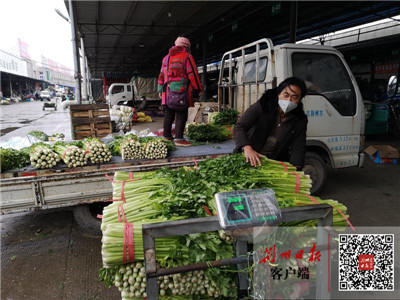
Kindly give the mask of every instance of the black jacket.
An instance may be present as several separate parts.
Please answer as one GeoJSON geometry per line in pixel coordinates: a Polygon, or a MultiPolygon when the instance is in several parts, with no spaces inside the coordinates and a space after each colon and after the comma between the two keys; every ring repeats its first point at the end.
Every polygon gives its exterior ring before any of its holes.
{"type": "MultiPolygon", "coordinates": [[[[244,146],[251,145],[255,151],[259,152],[263,147],[275,124],[278,113],[278,98],[276,89],[272,89],[266,91],[260,99],[254,104],[249,107],[241,117],[234,128],[234,140],[236,144],[235,152],[240,152],[244,146]]],[[[301,103],[290,113],[295,116],[287,120],[287,125],[281,135],[277,143],[276,148],[271,158],[282,161],[289,161],[292,165],[302,167],[304,164],[305,149],[306,143],[307,117],[304,112],[302,103],[301,103]]]]}

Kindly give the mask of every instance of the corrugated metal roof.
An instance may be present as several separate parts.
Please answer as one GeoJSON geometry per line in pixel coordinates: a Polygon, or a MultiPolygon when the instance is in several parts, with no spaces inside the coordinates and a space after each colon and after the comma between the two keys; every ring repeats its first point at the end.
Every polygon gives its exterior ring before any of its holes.
{"type": "MultiPolygon", "coordinates": [[[[219,59],[225,51],[234,48],[263,37],[270,37],[276,43],[288,41],[289,33],[290,2],[252,2],[222,1],[218,2],[204,1],[191,2],[181,1],[166,2],[150,1],[73,1],[78,32],[83,36],[89,67],[94,77],[100,77],[103,72],[154,73],[158,72],[162,58],[173,44],[176,37],[181,34],[188,36],[192,43],[192,52],[197,62],[202,60],[203,41],[207,44],[207,62],[219,59]]],[[[400,7],[397,2],[382,1],[326,2],[298,2],[297,38],[301,39],[400,14],[400,7]]],[[[68,10],[68,1],[65,2],[68,10]]]]}

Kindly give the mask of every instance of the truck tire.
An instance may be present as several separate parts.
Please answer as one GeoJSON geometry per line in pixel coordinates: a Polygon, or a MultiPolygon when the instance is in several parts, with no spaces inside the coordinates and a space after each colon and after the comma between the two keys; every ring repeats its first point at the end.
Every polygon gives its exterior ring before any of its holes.
{"type": "Polygon", "coordinates": [[[317,194],[322,188],[326,180],[327,176],[327,166],[321,156],[314,152],[307,152],[305,156],[305,162],[303,170],[305,174],[309,175],[312,179],[312,183],[311,194],[317,194]]]}
{"type": "Polygon", "coordinates": [[[97,215],[95,215],[95,211],[93,209],[93,205],[97,204],[95,203],[93,204],[80,205],[75,207],[74,206],[73,212],[74,218],[76,222],[83,230],[92,235],[97,236],[101,236],[101,230],[100,228],[101,224],[101,220],[97,218],[97,215]]]}

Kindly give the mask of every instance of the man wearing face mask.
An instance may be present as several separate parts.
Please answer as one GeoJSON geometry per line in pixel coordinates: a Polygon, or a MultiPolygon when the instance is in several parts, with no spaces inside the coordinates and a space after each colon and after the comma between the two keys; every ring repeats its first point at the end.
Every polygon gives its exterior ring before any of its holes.
{"type": "Polygon", "coordinates": [[[247,161],[253,166],[261,165],[260,157],[265,156],[272,159],[289,162],[300,170],[304,164],[306,140],[307,121],[307,117],[304,112],[303,105],[301,101],[307,93],[307,89],[303,80],[295,77],[290,77],[280,83],[276,89],[267,90],[259,100],[248,108],[239,120],[234,129],[234,139],[236,146],[234,152],[239,152],[243,151],[247,161]]]}

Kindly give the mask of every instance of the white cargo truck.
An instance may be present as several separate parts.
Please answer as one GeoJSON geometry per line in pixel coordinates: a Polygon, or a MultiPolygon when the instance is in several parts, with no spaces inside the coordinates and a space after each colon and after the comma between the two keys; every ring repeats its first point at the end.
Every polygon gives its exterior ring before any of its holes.
{"type": "Polygon", "coordinates": [[[277,86],[280,82],[289,77],[294,76],[301,78],[305,81],[308,89],[308,94],[303,101],[305,111],[308,117],[307,142],[306,162],[304,168],[304,172],[310,175],[313,181],[312,193],[318,192],[322,187],[327,177],[328,168],[342,168],[356,166],[362,167],[364,157],[363,150],[365,117],[362,97],[354,77],[342,54],[333,47],[296,44],[284,44],[275,46],[270,39],[265,38],[224,53],[221,63],[218,90],[219,107],[230,106],[242,113],[251,105],[257,101],[266,90],[277,86]]]}
{"type": "Polygon", "coordinates": [[[157,91],[157,78],[136,77],[129,83],[114,83],[110,85],[107,91],[106,100],[111,107],[115,105],[122,105],[135,106],[141,104],[144,100],[149,102],[156,101],[160,101],[157,91]]]}

